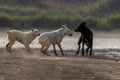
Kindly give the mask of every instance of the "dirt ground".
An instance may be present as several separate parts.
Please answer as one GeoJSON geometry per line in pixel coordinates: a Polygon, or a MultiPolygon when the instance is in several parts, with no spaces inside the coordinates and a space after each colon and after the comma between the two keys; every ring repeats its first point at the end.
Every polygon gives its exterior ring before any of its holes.
{"type": "Polygon", "coordinates": [[[79,55],[80,56],[76,56],[76,55],[69,52],[67,52],[71,54],[67,54],[64,56],[63,57],[60,53],[59,56],[54,56],[52,50],[50,56],[43,55],[43,54],[38,52],[38,49],[32,49],[33,53],[28,53],[23,49],[14,49],[14,53],[11,54],[5,51],[5,49],[0,49],[1,53],[0,54],[0,80],[120,80],[120,61],[116,62],[116,60],[112,59],[105,59],[98,57],[95,56],[91,57],[87,56],[83,57],[79,55]]]}
{"type": "Polygon", "coordinates": [[[8,53],[5,49],[5,45],[7,42],[7,38],[5,33],[4,35],[1,31],[0,34],[0,59],[0,80],[120,80],[120,60],[119,62],[120,56],[120,45],[118,45],[120,40],[120,35],[115,35],[107,33],[105,37],[105,35],[101,35],[104,33],[99,33],[97,36],[96,34],[93,36],[97,37],[94,39],[94,54],[92,57],[86,56],[84,56],[84,57],[79,54],[77,57],[75,54],[75,52],[77,48],[77,46],[76,46],[79,35],[76,35],[75,33],[75,37],[69,38],[71,37],[67,37],[63,40],[62,45],[64,52],[67,55],[63,56],[59,53],[61,52],[57,52],[60,54],[57,56],[55,56],[52,50],[52,48],[50,48],[50,53],[49,51],[50,56],[43,55],[40,51],[39,53],[40,45],[38,45],[37,38],[31,45],[31,47],[32,53],[30,53],[26,52],[25,48],[21,44],[17,43],[12,47],[13,52],[12,54],[8,53]]]}

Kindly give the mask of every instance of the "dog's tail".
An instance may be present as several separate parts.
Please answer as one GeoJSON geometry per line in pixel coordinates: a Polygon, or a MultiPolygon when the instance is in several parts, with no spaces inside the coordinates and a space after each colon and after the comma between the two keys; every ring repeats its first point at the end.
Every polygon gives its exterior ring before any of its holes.
{"type": "Polygon", "coordinates": [[[11,33],[9,32],[10,30],[8,27],[6,33],[7,31],[7,34],[11,33]]]}

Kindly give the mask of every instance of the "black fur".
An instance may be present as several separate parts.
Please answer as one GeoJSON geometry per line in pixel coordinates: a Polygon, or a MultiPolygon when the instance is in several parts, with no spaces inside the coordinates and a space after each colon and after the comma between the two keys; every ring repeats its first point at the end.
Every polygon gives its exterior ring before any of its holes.
{"type": "Polygon", "coordinates": [[[79,37],[78,46],[79,46],[77,52],[77,56],[79,54],[80,46],[82,42],[82,57],[84,54],[84,45],[85,43],[87,47],[86,52],[87,55],[89,50],[90,50],[90,57],[92,55],[93,41],[93,35],[92,31],[88,28],[86,26],[86,22],[85,21],[81,23],[75,30],[75,32],[81,32],[81,34],[82,34],[80,38],[79,37]]]}

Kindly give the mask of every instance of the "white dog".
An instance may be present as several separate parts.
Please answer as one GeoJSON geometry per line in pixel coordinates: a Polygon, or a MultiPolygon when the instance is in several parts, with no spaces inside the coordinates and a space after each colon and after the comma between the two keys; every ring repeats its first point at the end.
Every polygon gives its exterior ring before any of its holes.
{"type": "Polygon", "coordinates": [[[62,54],[63,55],[64,55],[60,44],[64,36],[67,35],[72,36],[72,33],[70,29],[65,26],[67,25],[62,25],[62,28],[55,30],[56,31],[46,32],[42,33],[39,38],[39,43],[42,45],[41,52],[47,54],[48,56],[47,51],[50,46],[51,43],[53,46],[55,55],[57,55],[55,47],[56,43],[60,49],[60,50],[62,54]]]}
{"type": "Polygon", "coordinates": [[[32,30],[27,32],[23,32],[18,30],[9,30],[8,28],[7,32],[9,41],[7,45],[6,46],[6,50],[11,53],[12,53],[11,49],[12,45],[16,42],[14,41],[17,41],[24,45],[28,52],[29,50],[30,52],[29,45],[36,37],[40,35],[37,29],[32,29],[32,30]]]}

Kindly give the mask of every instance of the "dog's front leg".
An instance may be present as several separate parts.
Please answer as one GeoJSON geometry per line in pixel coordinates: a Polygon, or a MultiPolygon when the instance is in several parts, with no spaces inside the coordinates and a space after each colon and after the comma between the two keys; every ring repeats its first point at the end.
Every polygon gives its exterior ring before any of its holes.
{"type": "Polygon", "coordinates": [[[63,56],[64,56],[64,54],[60,44],[57,44],[63,56]]]}
{"type": "Polygon", "coordinates": [[[55,45],[54,43],[53,46],[55,55],[57,55],[55,45]]]}
{"type": "Polygon", "coordinates": [[[82,41],[82,35],[79,39],[78,44],[78,49],[76,53],[78,55],[80,50],[80,46],[82,41]]]}
{"type": "Polygon", "coordinates": [[[84,46],[85,40],[83,38],[82,45],[82,56],[84,56],[84,46]]]}
{"type": "Polygon", "coordinates": [[[27,52],[31,53],[29,45],[25,45],[25,49],[26,47],[27,52]]]}

